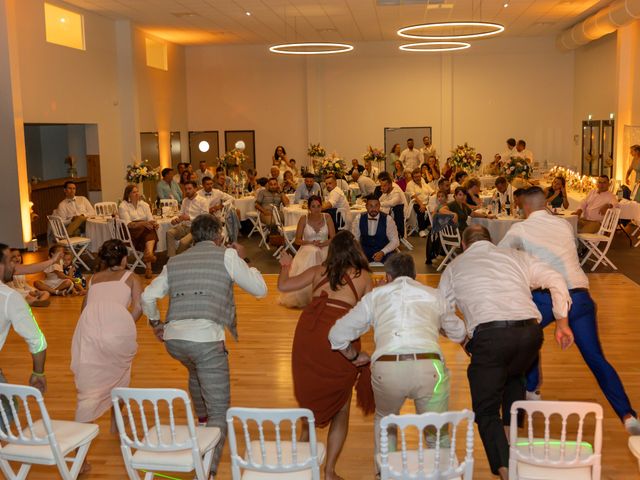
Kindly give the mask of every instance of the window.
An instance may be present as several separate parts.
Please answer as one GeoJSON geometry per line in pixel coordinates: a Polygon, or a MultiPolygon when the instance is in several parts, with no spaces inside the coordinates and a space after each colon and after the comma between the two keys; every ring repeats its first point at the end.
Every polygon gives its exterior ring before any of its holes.
{"type": "Polygon", "coordinates": [[[166,43],[149,38],[145,38],[146,54],[146,62],[147,66],[163,70],[168,70],[167,53],[167,47],[166,43]]]}
{"type": "Polygon", "coordinates": [[[84,19],[83,15],[77,13],[48,3],[44,3],[45,15],[46,42],[81,50],[85,50],[84,27],[84,19]]]}

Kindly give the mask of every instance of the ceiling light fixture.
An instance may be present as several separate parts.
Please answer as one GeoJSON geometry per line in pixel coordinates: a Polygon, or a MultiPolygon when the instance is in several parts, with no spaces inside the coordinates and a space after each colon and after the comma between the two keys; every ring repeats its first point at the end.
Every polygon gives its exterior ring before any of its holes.
{"type": "Polygon", "coordinates": [[[397,33],[400,37],[425,40],[449,40],[478,38],[490,36],[498,34],[505,30],[505,26],[495,23],[487,22],[465,21],[460,21],[456,22],[448,22],[428,23],[404,27],[398,30],[397,33]],[[410,33],[419,30],[423,30],[443,28],[454,28],[461,27],[471,28],[476,27],[479,29],[489,29],[485,31],[480,31],[463,34],[449,34],[431,35],[410,33]]]}
{"type": "Polygon", "coordinates": [[[244,15],[251,16],[251,12],[248,11],[244,13],[246,14],[244,15]]]}
{"type": "Polygon", "coordinates": [[[399,49],[404,51],[415,52],[444,52],[461,50],[469,48],[471,45],[465,42],[441,42],[425,42],[401,45],[399,49]]]}
{"type": "Polygon", "coordinates": [[[505,8],[509,7],[509,3],[507,2],[508,3],[504,3],[503,7],[505,8]]]}
{"type": "Polygon", "coordinates": [[[273,53],[293,55],[312,55],[333,54],[349,52],[355,48],[352,45],[340,43],[322,42],[306,42],[302,43],[293,43],[270,46],[269,50],[273,53]]]}

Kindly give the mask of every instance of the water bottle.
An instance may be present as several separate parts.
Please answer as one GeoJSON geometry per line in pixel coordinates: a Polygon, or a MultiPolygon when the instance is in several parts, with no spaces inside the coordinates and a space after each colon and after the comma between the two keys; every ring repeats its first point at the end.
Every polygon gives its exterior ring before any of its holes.
{"type": "Polygon", "coordinates": [[[511,205],[509,197],[507,196],[505,204],[505,211],[507,216],[510,216],[511,214],[511,205]]]}

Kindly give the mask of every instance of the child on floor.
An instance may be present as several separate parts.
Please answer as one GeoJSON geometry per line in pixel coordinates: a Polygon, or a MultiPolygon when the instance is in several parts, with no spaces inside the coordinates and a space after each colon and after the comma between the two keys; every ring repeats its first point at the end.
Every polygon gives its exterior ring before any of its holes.
{"type": "MultiPolygon", "coordinates": [[[[37,289],[45,291],[53,295],[65,296],[71,294],[84,294],[84,289],[73,282],[73,278],[64,274],[62,260],[53,264],[44,270],[45,275],[45,279],[36,281],[34,285],[37,289]]],[[[64,247],[56,245],[49,248],[49,258],[53,257],[58,251],[64,251],[64,247]]]]}
{"type": "Polygon", "coordinates": [[[75,284],[81,286],[83,290],[86,289],[86,280],[83,275],[80,267],[73,264],[73,256],[70,251],[65,251],[63,258],[63,271],[65,275],[73,279],[75,284]]]}
{"type": "MultiPolygon", "coordinates": [[[[8,282],[8,285],[22,295],[29,305],[33,307],[47,307],[50,303],[50,295],[48,292],[39,290],[28,283],[25,275],[14,274],[11,282],[8,282]]],[[[22,264],[22,256],[19,250],[13,248],[10,253],[15,264],[22,264]]]]}

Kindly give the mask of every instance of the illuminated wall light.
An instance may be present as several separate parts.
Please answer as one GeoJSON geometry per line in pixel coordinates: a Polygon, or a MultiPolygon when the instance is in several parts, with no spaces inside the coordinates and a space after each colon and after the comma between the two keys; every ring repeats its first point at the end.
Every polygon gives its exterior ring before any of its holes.
{"type": "Polygon", "coordinates": [[[614,119],[614,113],[610,113],[609,116],[610,119],[614,119]]]}
{"type": "Polygon", "coordinates": [[[590,113],[588,116],[588,120],[592,120],[592,116],[590,113]]]}
{"type": "Polygon", "coordinates": [[[502,6],[505,8],[507,8],[509,5],[509,3],[506,3],[502,6]]]}
{"type": "Polygon", "coordinates": [[[199,142],[198,147],[199,151],[203,153],[209,152],[210,146],[208,142],[203,140],[204,141],[199,142]]]}
{"type": "Polygon", "coordinates": [[[146,37],[145,39],[146,61],[147,66],[167,71],[168,69],[167,44],[163,42],[146,37]]]}
{"type": "Polygon", "coordinates": [[[246,16],[251,16],[251,12],[248,11],[246,12],[245,13],[246,16]]]}

